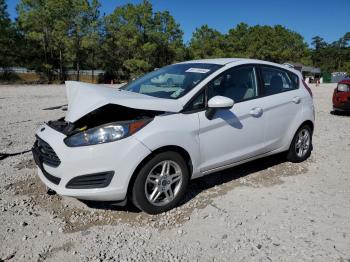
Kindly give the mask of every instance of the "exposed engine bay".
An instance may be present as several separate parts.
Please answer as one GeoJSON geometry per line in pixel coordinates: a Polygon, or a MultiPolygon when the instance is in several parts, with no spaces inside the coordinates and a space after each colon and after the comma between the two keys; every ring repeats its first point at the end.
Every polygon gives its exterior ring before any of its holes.
{"type": "Polygon", "coordinates": [[[156,116],[165,113],[161,111],[156,111],[140,109],[135,109],[119,105],[113,104],[107,104],[93,111],[82,117],[73,123],[66,121],[64,117],[57,120],[49,121],[47,124],[54,129],[68,136],[83,131],[105,124],[113,122],[117,122],[137,120],[150,120],[156,116]]]}

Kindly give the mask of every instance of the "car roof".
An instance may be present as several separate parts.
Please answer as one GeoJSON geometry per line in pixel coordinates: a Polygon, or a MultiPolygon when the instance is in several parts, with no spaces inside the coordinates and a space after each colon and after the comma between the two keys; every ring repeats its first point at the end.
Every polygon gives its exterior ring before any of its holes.
{"type": "Polygon", "coordinates": [[[283,64],[279,64],[267,61],[255,59],[241,58],[214,58],[210,59],[203,59],[184,61],[177,64],[189,64],[194,63],[192,64],[201,63],[224,65],[222,66],[232,63],[252,63],[270,65],[275,66],[286,69],[295,73],[302,77],[299,71],[287,65],[283,64]]]}
{"type": "Polygon", "coordinates": [[[344,79],[339,82],[339,83],[346,84],[350,84],[350,78],[344,78],[344,79]]]}
{"type": "Polygon", "coordinates": [[[238,62],[243,63],[245,62],[250,63],[264,64],[268,64],[281,67],[285,67],[290,68],[289,66],[285,65],[283,65],[272,62],[262,60],[245,58],[214,58],[210,59],[203,59],[184,61],[179,63],[179,64],[198,63],[203,63],[212,64],[225,65],[230,63],[234,63],[238,62]]]}
{"type": "Polygon", "coordinates": [[[214,58],[210,59],[202,59],[186,61],[181,62],[178,64],[195,63],[202,63],[213,64],[224,65],[229,63],[236,62],[243,60],[244,59],[236,58],[214,58]]]}

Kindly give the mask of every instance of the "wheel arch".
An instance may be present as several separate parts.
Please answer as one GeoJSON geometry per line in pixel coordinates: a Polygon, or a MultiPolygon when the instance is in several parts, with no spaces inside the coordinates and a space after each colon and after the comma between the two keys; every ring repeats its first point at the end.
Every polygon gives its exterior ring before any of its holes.
{"type": "Polygon", "coordinates": [[[297,132],[302,126],[306,125],[310,126],[312,135],[314,131],[314,125],[313,121],[312,121],[308,119],[308,120],[303,121],[300,125],[297,126],[297,127],[290,136],[290,140],[289,138],[288,144],[285,144],[289,147],[284,149],[286,150],[290,150],[288,149],[290,148],[294,137],[297,132]]]}
{"type": "Polygon", "coordinates": [[[191,178],[193,171],[193,166],[191,157],[187,150],[186,150],[182,147],[175,145],[167,145],[169,146],[165,146],[155,149],[157,150],[154,150],[148,155],[138,164],[131,177],[129,181],[127,192],[127,197],[129,197],[136,178],[141,168],[153,157],[157,154],[164,152],[168,152],[170,151],[179,153],[184,159],[186,163],[190,176],[191,178]]]}
{"type": "Polygon", "coordinates": [[[311,120],[307,120],[305,121],[299,126],[297,130],[299,130],[300,127],[304,125],[306,125],[310,126],[312,134],[314,131],[314,124],[311,120]]]}

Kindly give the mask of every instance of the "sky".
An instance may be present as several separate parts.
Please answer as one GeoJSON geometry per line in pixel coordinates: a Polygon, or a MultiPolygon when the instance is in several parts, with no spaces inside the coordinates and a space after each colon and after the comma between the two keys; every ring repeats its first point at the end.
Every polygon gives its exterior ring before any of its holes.
{"type": "MultiPolygon", "coordinates": [[[[262,0],[155,0],[151,0],[155,12],[168,10],[175,18],[184,32],[184,41],[188,43],[194,30],[204,24],[216,29],[223,33],[227,33],[230,28],[235,27],[239,22],[244,22],[250,25],[274,25],[279,24],[299,33],[303,36],[306,42],[310,44],[312,37],[319,35],[328,42],[332,42],[337,40],[350,30],[350,0],[262,0]]],[[[101,4],[101,14],[110,14],[118,6],[128,3],[139,3],[143,0],[100,0],[101,4]]],[[[19,0],[7,0],[8,10],[12,19],[17,18],[16,7],[19,0]]]]}

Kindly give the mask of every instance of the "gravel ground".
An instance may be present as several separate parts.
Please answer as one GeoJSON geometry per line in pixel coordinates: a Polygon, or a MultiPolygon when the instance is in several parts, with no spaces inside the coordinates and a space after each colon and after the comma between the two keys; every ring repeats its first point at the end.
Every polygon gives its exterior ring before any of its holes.
{"type": "Polygon", "coordinates": [[[350,261],[350,116],[330,115],[333,85],[312,86],[316,110],[316,124],[314,136],[314,149],[311,157],[305,162],[298,164],[287,163],[281,156],[269,157],[233,168],[192,181],[187,194],[180,207],[161,215],[151,216],[137,211],[131,205],[122,208],[99,204],[89,206],[75,199],[46,194],[46,189],[36,176],[36,170],[30,153],[26,152],[33,145],[35,129],[43,122],[63,116],[64,112],[60,106],[66,104],[64,87],[53,86],[0,86],[0,152],[14,155],[3,155],[0,161],[0,261],[345,261],[350,261]]]}

